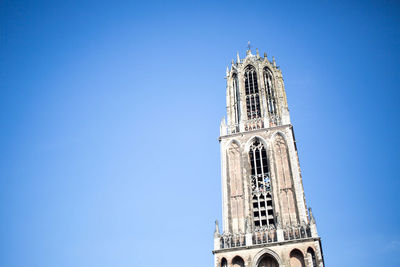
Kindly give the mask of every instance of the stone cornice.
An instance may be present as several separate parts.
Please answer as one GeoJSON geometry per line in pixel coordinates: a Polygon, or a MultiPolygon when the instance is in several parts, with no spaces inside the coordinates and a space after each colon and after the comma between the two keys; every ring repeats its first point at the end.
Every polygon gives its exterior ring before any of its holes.
{"type": "Polygon", "coordinates": [[[320,237],[309,237],[311,238],[307,238],[288,240],[279,242],[275,242],[260,244],[256,244],[248,246],[236,247],[224,249],[213,250],[212,253],[215,254],[228,252],[233,251],[241,250],[245,250],[257,248],[269,247],[285,245],[290,244],[301,243],[309,241],[316,241],[320,242],[320,237]]]}
{"type": "Polygon", "coordinates": [[[222,136],[221,135],[218,139],[220,142],[221,140],[237,136],[242,136],[245,134],[253,133],[253,134],[262,132],[266,132],[275,130],[284,129],[288,127],[290,128],[293,127],[292,124],[287,124],[283,125],[277,126],[272,127],[264,128],[248,131],[235,133],[222,136]]]}

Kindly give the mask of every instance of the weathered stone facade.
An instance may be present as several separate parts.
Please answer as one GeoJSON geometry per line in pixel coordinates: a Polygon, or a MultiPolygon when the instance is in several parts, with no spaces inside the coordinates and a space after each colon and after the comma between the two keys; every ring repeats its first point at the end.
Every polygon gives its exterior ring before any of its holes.
{"type": "Polygon", "coordinates": [[[222,173],[223,219],[223,230],[221,234],[217,223],[214,237],[215,267],[239,266],[243,267],[298,266],[323,267],[324,265],[320,239],[311,210],[307,211],[295,139],[290,119],[282,75],[274,60],[270,62],[266,56],[253,55],[249,48],[244,59],[237,58],[236,62],[232,61],[231,69],[227,68],[226,76],[227,82],[227,122],[223,119],[220,126],[221,134],[220,138],[222,173]]]}

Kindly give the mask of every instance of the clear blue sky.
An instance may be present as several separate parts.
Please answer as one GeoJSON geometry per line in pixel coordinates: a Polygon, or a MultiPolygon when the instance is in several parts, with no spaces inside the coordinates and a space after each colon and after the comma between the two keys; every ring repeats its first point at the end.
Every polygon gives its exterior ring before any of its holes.
{"type": "Polygon", "coordinates": [[[275,58],[283,73],[293,122],[297,139],[307,204],[313,208],[321,236],[327,266],[400,266],[399,120],[400,48],[400,5],[394,1],[322,1],[295,3],[276,1],[90,1],[2,1],[0,5],[1,48],[0,55],[0,267],[45,267],[132,266],[195,267],[214,266],[212,257],[214,220],[221,218],[220,166],[218,137],[220,118],[225,115],[225,69],[238,50],[244,57],[247,41],[275,58]]]}

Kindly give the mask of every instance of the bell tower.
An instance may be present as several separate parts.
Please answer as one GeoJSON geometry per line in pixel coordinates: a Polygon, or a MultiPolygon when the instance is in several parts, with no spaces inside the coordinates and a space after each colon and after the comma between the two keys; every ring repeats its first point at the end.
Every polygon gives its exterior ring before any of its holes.
{"type": "Polygon", "coordinates": [[[291,124],[282,74],[274,59],[270,62],[265,54],[261,58],[257,48],[255,56],[249,47],[243,60],[237,53],[237,58],[226,71],[227,89],[226,93],[227,111],[227,120],[223,119],[220,126],[220,140],[221,154],[223,219],[221,233],[217,221],[214,236],[214,247],[215,267],[324,267],[321,242],[311,210],[307,210],[293,128],[291,124]]]}

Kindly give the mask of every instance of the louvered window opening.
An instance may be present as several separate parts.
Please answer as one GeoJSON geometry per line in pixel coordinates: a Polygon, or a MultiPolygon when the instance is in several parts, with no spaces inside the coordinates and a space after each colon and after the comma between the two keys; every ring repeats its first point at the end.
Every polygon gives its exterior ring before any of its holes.
{"type": "Polygon", "coordinates": [[[268,68],[265,68],[263,73],[264,77],[264,82],[266,87],[267,103],[268,115],[269,113],[270,117],[274,117],[277,113],[277,107],[276,109],[277,103],[273,86],[272,79],[272,74],[268,68]]]}
{"type": "Polygon", "coordinates": [[[274,220],[274,215],[272,197],[271,187],[270,176],[267,157],[266,150],[263,144],[256,140],[252,145],[249,152],[249,156],[251,167],[252,202],[253,208],[254,227],[267,227],[275,225],[274,220]]]}
{"type": "Polygon", "coordinates": [[[240,101],[238,85],[238,79],[236,74],[233,74],[232,85],[233,89],[234,101],[235,122],[237,124],[239,123],[240,119],[240,114],[239,110],[240,106],[240,101]]]}
{"type": "Polygon", "coordinates": [[[258,84],[256,71],[254,67],[248,67],[245,72],[245,87],[246,101],[247,113],[247,117],[249,120],[259,118],[261,117],[260,102],[258,84]]]}

